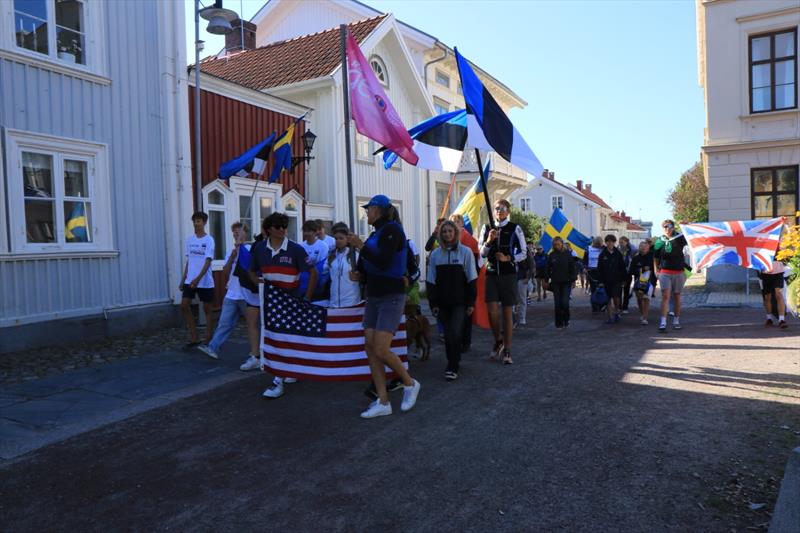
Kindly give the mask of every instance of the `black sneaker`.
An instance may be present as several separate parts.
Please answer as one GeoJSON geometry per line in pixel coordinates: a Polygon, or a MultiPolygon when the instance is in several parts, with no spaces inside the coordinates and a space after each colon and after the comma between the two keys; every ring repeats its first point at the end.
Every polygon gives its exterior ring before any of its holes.
{"type": "Polygon", "coordinates": [[[449,381],[453,381],[457,379],[458,375],[456,372],[452,371],[446,371],[444,374],[445,379],[449,381]]]}
{"type": "Polygon", "coordinates": [[[368,397],[369,399],[374,400],[378,399],[378,395],[373,382],[364,391],[364,395],[368,397]]]}

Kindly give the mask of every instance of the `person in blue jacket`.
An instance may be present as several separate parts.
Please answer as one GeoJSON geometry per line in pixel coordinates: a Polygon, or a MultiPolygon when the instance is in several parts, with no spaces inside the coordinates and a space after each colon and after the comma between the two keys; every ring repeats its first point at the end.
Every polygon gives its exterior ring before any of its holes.
{"type": "Polygon", "coordinates": [[[376,194],[363,207],[367,213],[367,222],[375,228],[364,243],[356,234],[348,234],[348,242],[360,252],[358,265],[360,273],[365,284],[366,304],[364,315],[365,347],[378,397],[361,415],[362,418],[371,418],[393,414],[389,401],[384,367],[388,366],[402,381],[404,393],[401,409],[404,413],[414,407],[420,388],[419,382],[413,379],[403,365],[398,356],[391,351],[392,338],[401,321],[406,299],[405,291],[410,282],[407,276],[407,241],[397,210],[388,197],[376,194]]]}

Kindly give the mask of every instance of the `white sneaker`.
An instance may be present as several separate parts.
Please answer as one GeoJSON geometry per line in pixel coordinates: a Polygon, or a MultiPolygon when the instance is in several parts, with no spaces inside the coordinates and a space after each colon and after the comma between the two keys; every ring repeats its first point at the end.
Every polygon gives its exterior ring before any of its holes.
{"type": "Polygon", "coordinates": [[[283,379],[283,382],[287,384],[292,384],[297,382],[298,381],[297,378],[287,377],[283,379]]]}
{"type": "Polygon", "coordinates": [[[260,359],[253,355],[249,355],[246,361],[239,367],[241,371],[250,371],[255,370],[260,368],[260,359]]]}
{"type": "Polygon", "coordinates": [[[640,320],[640,324],[643,325],[648,325],[648,320],[645,318],[641,318],[640,320]]]}
{"type": "Polygon", "coordinates": [[[403,386],[403,399],[401,405],[401,411],[406,412],[412,409],[416,402],[419,391],[421,387],[420,383],[414,379],[412,386],[403,386]]]}
{"type": "Polygon", "coordinates": [[[385,404],[385,405],[380,402],[380,400],[376,400],[370,404],[367,410],[366,410],[360,414],[361,418],[367,419],[372,418],[383,416],[387,416],[392,414],[392,407],[390,403],[385,404]]]}
{"type": "Polygon", "coordinates": [[[204,353],[210,357],[214,359],[219,359],[219,355],[208,345],[204,344],[200,344],[197,348],[204,353]]]}
{"type": "Polygon", "coordinates": [[[281,397],[284,393],[284,387],[283,382],[276,379],[275,383],[272,387],[268,388],[263,392],[262,396],[266,398],[275,399],[281,397]]]}

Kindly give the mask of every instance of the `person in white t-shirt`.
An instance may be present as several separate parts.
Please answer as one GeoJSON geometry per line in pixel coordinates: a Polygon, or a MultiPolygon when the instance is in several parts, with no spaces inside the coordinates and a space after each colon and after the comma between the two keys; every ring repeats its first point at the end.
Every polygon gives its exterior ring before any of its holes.
{"type": "MultiPolygon", "coordinates": [[[[319,280],[313,301],[320,305],[328,305],[324,300],[328,297],[323,296],[325,286],[329,277],[327,259],[330,252],[327,242],[317,239],[319,228],[317,221],[313,220],[309,220],[303,223],[302,229],[304,241],[301,244],[308,256],[307,262],[318,269],[319,280]]],[[[303,273],[300,278],[301,288],[301,292],[304,291],[308,283],[308,273],[303,273]]]]}
{"type": "Polygon", "coordinates": [[[315,221],[318,226],[317,235],[317,239],[324,242],[328,245],[328,252],[329,254],[336,249],[336,242],[335,238],[331,236],[326,234],[324,223],[321,219],[316,219],[315,221]]]}
{"type": "Polygon", "coordinates": [[[250,352],[246,361],[240,366],[240,370],[245,371],[255,370],[260,367],[259,346],[259,307],[258,288],[254,286],[248,275],[249,267],[249,255],[250,245],[244,242],[248,231],[247,226],[241,222],[235,222],[231,227],[234,245],[226,257],[223,269],[223,278],[227,279],[227,291],[223,301],[220,317],[211,342],[197,347],[211,357],[217,359],[219,350],[229,337],[241,317],[245,318],[247,323],[250,352]],[[247,265],[242,265],[242,261],[246,261],[247,265]]]}
{"type": "Polygon", "coordinates": [[[197,328],[191,309],[191,303],[196,295],[204,307],[207,322],[205,339],[207,343],[211,341],[214,328],[212,310],[214,282],[211,272],[211,263],[214,257],[215,244],[213,238],[204,231],[209,216],[200,210],[191,215],[195,233],[186,239],[185,251],[186,260],[181,283],[178,289],[182,291],[181,309],[191,337],[186,347],[194,347],[200,344],[197,328]]]}

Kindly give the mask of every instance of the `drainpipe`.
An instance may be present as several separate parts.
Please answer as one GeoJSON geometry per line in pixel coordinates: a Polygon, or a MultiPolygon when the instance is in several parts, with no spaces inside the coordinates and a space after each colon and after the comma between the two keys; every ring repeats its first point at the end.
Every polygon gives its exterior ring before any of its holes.
{"type": "MultiPolygon", "coordinates": [[[[425,88],[428,92],[428,67],[433,64],[445,60],[448,56],[448,51],[446,47],[441,46],[441,44],[437,39],[434,44],[434,47],[438,48],[445,53],[440,57],[432,60],[424,64],[423,69],[423,73],[425,88]]],[[[430,170],[426,170],[427,190],[426,196],[427,202],[426,201],[428,215],[426,218],[429,224],[426,235],[431,235],[431,219],[430,215],[431,199],[431,194],[430,187],[431,181],[430,170]]]]}

